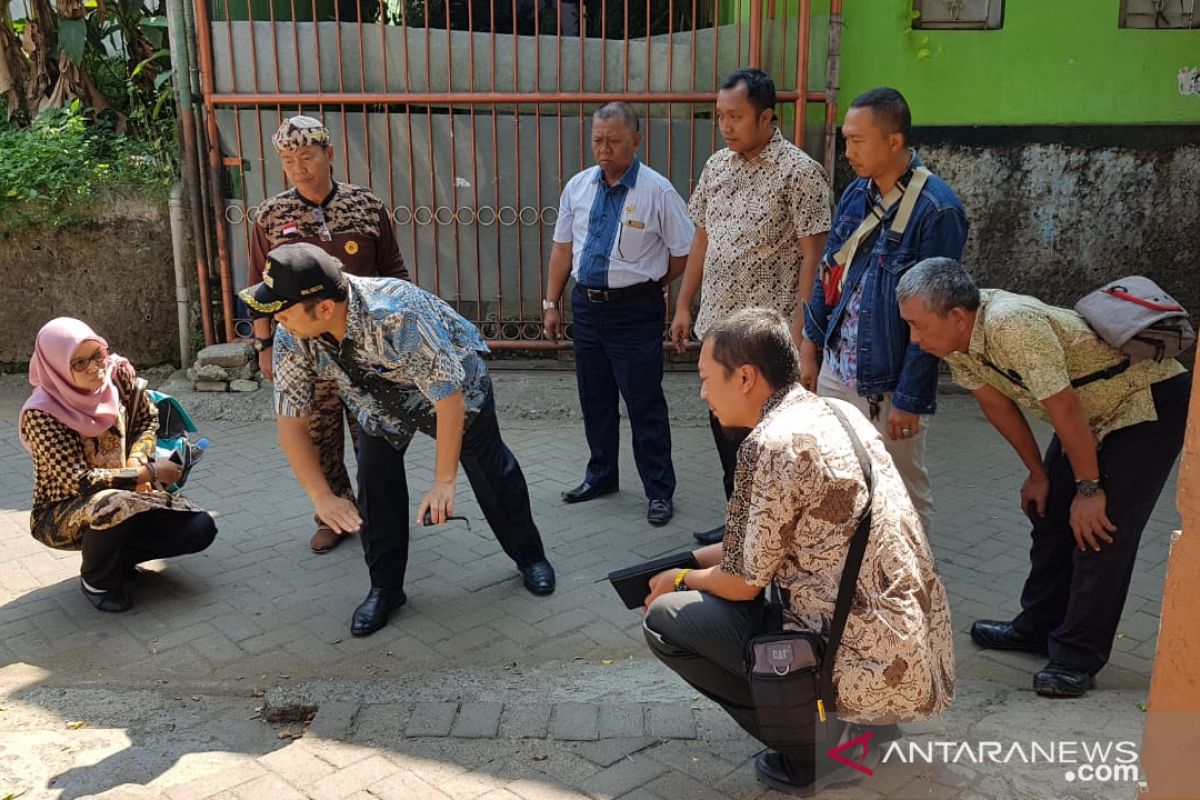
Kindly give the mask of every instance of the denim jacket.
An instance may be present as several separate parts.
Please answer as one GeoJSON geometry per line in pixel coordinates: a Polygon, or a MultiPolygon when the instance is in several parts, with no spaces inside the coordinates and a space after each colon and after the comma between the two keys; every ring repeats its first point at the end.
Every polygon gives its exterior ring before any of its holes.
{"type": "MultiPolygon", "coordinates": [[[[863,284],[857,343],[857,392],[864,396],[892,393],[893,406],[908,413],[928,414],[936,411],[937,359],[910,343],[908,327],[899,314],[895,291],[900,277],[914,264],[926,258],[940,256],[961,260],[969,225],[961,203],[947,183],[931,174],[916,204],[910,221],[900,236],[889,229],[900,203],[894,204],[874,233],[863,242],[849,267],[841,298],[835,307],[827,308],[819,273],[805,315],[805,337],[825,352],[839,335],[846,304],[861,280],[863,284]]],[[[870,179],[858,178],[849,185],[838,202],[822,262],[832,258],[870,210],[872,197],[878,198],[878,193],[870,179]]],[[[923,164],[914,152],[909,172],[900,179],[905,184],[912,178],[912,168],[923,164]]]]}

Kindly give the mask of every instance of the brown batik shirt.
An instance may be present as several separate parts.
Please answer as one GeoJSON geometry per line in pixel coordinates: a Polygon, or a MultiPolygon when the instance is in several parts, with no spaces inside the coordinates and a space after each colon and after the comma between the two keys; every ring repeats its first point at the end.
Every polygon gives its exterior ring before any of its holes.
{"type": "Polygon", "coordinates": [[[393,277],[408,280],[409,275],[395,238],[392,221],[382,200],[367,188],[347,183],[334,182],[330,195],[319,204],[308,201],[293,188],[265,200],[259,207],[251,239],[248,283],[252,285],[261,281],[267,253],[280,245],[303,242],[317,246],[339,259],[347,273],[362,277],[393,277]],[[323,215],[329,240],[322,239],[321,224],[323,215]]]}
{"type": "Polygon", "coordinates": [[[845,557],[868,497],[860,462],[843,425],[827,403],[839,403],[872,460],[874,488],[871,531],[834,672],[839,715],[845,720],[874,725],[927,718],[947,708],[954,694],[954,662],[951,620],[947,597],[919,518],[878,432],[853,405],[822,399],[798,387],[778,391],[765,405],[762,418],[739,449],[734,491],[728,506],[721,570],[764,588],[774,579],[788,592],[792,624],[828,635],[845,557]]]}
{"type": "Polygon", "coordinates": [[[767,146],[751,160],[726,148],[710,157],[689,200],[688,213],[694,223],[706,231],[708,242],[703,268],[700,309],[694,326],[696,335],[702,338],[716,322],[737,310],[760,306],[777,310],[791,320],[796,312],[799,273],[803,258],[800,240],[829,231],[831,223],[831,191],[822,166],[776,131],[767,146]]]}

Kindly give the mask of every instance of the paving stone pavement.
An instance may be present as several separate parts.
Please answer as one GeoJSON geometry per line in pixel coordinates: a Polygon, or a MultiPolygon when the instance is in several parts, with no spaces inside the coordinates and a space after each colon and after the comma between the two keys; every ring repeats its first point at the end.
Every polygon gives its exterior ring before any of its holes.
{"type": "MultiPolygon", "coordinates": [[[[213,443],[187,494],[217,514],[221,534],[206,553],[165,563],[139,581],[135,610],[121,615],[96,614],[78,593],[78,555],[47,550],[28,535],[29,460],[16,439],[14,406],[0,403],[0,782],[0,796],[17,791],[24,798],[141,798],[245,800],[264,798],[504,798],[775,798],[753,779],[752,757],[760,748],[719,711],[647,656],[637,613],[625,610],[602,578],[612,568],[690,546],[690,532],[716,523],[723,503],[715,454],[703,417],[689,412],[673,429],[678,488],[676,520],[664,528],[650,528],[625,434],[623,492],[588,504],[564,507],[557,494],[580,478],[587,451],[578,421],[501,417],[501,425],[529,480],[533,509],[560,580],[550,598],[533,598],[493,539],[464,478],[458,508],[473,522],[414,532],[407,584],[409,603],[383,631],[362,640],[349,636],[348,616],[366,591],[366,573],[356,541],[320,557],[307,551],[312,511],[287,467],[270,422],[206,422],[201,427],[213,443]]],[[[904,727],[911,742],[1109,738],[1140,742],[1170,530],[1179,526],[1169,485],[1145,534],[1113,658],[1087,699],[1060,704],[1039,700],[1028,688],[1034,657],[977,651],[965,633],[973,618],[1013,614],[1026,567],[1026,527],[1016,505],[1021,465],[965,395],[946,394],[930,430],[930,465],[939,508],[933,543],[950,597],[956,635],[958,695],[952,710],[935,721],[904,727]]],[[[868,777],[821,794],[833,798],[1131,797],[1132,782],[1067,783],[1062,765],[902,764],[894,757],[868,777]]],[[[415,497],[432,479],[432,441],[418,438],[408,453],[409,482],[415,497]]],[[[671,401],[694,410],[695,376],[670,374],[671,401]]],[[[545,373],[546,394],[573,392],[571,373],[545,373]]]]}

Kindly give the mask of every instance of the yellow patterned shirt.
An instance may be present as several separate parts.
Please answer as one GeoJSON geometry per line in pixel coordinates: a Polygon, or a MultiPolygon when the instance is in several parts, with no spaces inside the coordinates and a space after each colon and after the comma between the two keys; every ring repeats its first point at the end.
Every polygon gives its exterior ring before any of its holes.
{"type": "MultiPolygon", "coordinates": [[[[987,383],[1046,422],[1051,420],[1042,402],[1071,386],[1071,382],[1120,364],[1125,355],[1100,339],[1076,311],[1048,305],[1032,297],[984,288],[968,351],[944,357],[956,382],[972,392],[987,383]]],[[[1177,360],[1169,359],[1159,362],[1143,360],[1111,378],[1094,381],[1077,388],[1085,415],[1097,442],[1113,431],[1157,418],[1150,386],[1187,371],[1177,360]]]]}

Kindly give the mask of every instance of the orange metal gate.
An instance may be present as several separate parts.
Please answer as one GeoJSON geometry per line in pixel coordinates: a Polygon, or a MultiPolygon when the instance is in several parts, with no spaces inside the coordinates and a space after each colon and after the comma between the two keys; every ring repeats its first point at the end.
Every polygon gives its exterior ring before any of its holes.
{"type": "Polygon", "coordinates": [[[339,179],[370,186],[389,204],[400,246],[415,281],[453,304],[499,349],[548,349],[539,339],[540,307],[560,189],[571,175],[591,164],[588,126],[597,105],[614,100],[630,101],[642,116],[643,160],[670,179],[686,199],[709,155],[722,146],[712,109],[723,76],[744,65],[759,66],[774,74],[785,132],[820,149],[832,124],[833,96],[808,90],[811,53],[809,0],[352,0],[193,0],[208,153],[210,196],[223,331],[215,331],[206,313],[206,340],[246,335],[234,291],[245,283],[248,233],[258,203],[286,186],[269,138],[283,117],[298,113],[318,115],[334,132],[339,179]],[[826,113],[809,129],[806,103],[826,103],[826,113]]]}

